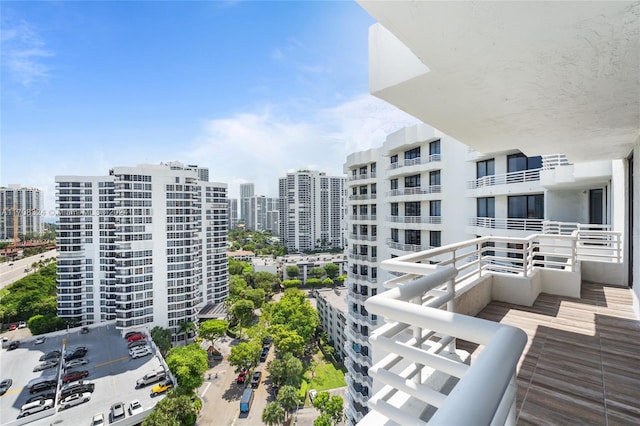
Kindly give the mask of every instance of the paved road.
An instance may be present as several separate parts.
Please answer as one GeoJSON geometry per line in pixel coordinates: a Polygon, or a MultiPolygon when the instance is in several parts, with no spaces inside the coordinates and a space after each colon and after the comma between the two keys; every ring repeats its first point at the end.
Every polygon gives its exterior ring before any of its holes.
{"type": "Polygon", "coordinates": [[[32,263],[48,258],[54,258],[58,255],[56,250],[51,250],[46,252],[25,258],[18,260],[0,263],[0,289],[1,289],[33,272],[25,272],[25,268],[31,268],[32,263]]]}

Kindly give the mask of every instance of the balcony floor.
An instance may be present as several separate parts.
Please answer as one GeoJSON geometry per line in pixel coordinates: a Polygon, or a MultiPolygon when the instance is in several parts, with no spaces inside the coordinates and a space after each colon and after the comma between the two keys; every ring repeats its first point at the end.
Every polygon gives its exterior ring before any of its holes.
{"type": "MultiPolygon", "coordinates": [[[[529,339],[518,366],[517,421],[518,425],[586,425],[640,424],[640,322],[634,318],[630,289],[582,282],[581,300],[541,294],[531,308],[499,302],[492,302],[479,313],[478,317],[518,327],[526,332],[529,339]]],[[[477,349],[477,345],[459,341],[458,348],[473,352],[477,349]]]]}

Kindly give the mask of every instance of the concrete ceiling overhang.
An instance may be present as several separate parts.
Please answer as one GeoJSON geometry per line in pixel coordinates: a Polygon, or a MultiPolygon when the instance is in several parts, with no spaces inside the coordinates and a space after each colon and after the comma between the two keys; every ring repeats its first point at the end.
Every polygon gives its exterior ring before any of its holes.
{"type": "Polygon", "coordinates": [[[370,1],[358,0],[359,4],[379,22],[370,29],[370,89],[373,94],[481,152],[498,151],[517,148],[529,155],[565,153],[572,162],[609,158],[625,158],[640,138],[640,2],[603,1],[595,2],[484,2],[370,1]]]}

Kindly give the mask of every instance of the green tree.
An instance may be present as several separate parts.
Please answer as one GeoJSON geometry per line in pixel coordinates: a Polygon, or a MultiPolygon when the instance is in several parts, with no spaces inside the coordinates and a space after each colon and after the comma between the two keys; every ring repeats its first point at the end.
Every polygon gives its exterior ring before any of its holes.
{"type": "Polygon", "coordinates": [[[339,396],[330,396],[328,392],[320,392],[314,399],[313,406],[319,410],[322,414],[326,414],[330,419],[333,424],[339,423],[343,417],[343,407],[344,403],[343,399],[339,396]]]}
{"type": "Polygon", "coordinates": [[[262,420],[266,425],[271,426],[275,426],[284,423],[285,417],[285,412],[280,403],[276,402],[272,402],[267,405],[263,411],[262,416],[262,420]]]}
{"type": "Polygon", "coordinates": [[[267,369],[273,382],[278,386],[289,385],[296,387],[300,385],[304,371],[304,367],[300,359],[296,358],[290,353],[285,353],[281,359],[275,359],[270,362],[267,369]]]}
{"type": "Polygon", "coordinates": [[[313,426],[333,426],[330,416],[325,413],[322,413],[322,414],[315,419],[314,418],[313,426]]]}
{"type": "Polygon", "coordinates": [[[189,335],[191,332],[195,330],[195,325],[193,322],[184,320],[179,323],[179,330],[181,335],[182,333],[185,337],[185,341],[188,341],[189,335]]]}
{"type": "Polygon", "coordinates": [[[248,325],[250,321],[253,317],[253,312],[255,308],[254,303],[250,300],[242,299],[237,301],[232,305],[231,309],[231,313],[237,320],[242,327],[248,325]]]}
{"type": "Polygon", "coordinates": [[[229,281],[229,291],[230,295],[241,296],[243,292],[247,290],[248,285],[244,278],[239,275],[231,275],[229,281]]]}
{"type": "Polygon", "coordinates": [[[307,278],[306,284],[312,287],[320,287],[323,281],[318,278],[309,278],[308,280],[307,278]]]}
{"type": "Polygon", "coordinates": [[[168,351],[171,349],[172,345],[171,339],[172,335],[171,330],[157,326],[152,329],[150,333],[152,339],[160,351],[163,357],[165,357],[168,351]]]}
{"type": "Polygon", "coordinates": [[[243,367],[248,367],[248,368],[256,366],[259,361],[259,359],[262,347],[260,343],[256,340],[251,340],[253,341],[239,343],[238,345],[231,347],[230,354],[227,358],[228,362],[238,370],[239,370],[243,367]]]}
{"type": "Polygon", "coordinates": [[[333,263],[326,263],[323,268],[325,273],[327,277],[332,279],[332,281],[336,279],[340,271],[340,267],[337,265],[333,263]]]}
{"type": "Polygon", "coordinates": [[[27,321],[27,325],[33,335],[37,335],[65,329],[67,324],[67,321],[61,318],[55,316],[51,314],[43,315],[38,314],[33,316],[27,321]]]}
{"type": "Polygon", "coordinates": [[[341,285],[347,280],[347,275],[345,274],[343,275],[338,276],[335,280],[336,281],[341,285]]]}
{"type": "Polygon", "coordinates": [[[249,289],[244,292],[243,298],[250,300],[254,303],[255,308],[261,308],[265,300],[266,295],[265,290],[261,289],[249,289]]]}
{"type": "Polygon", "coordinates": [[[334,281],[331,278],[327,277],[322,281],[322,285],[326,287],[329,287],[334,285],[334,281]]]}
{"type": "Polygon", "coordinates": [[[178,382],[181,394],[189,394],[203,383],[203,375],[208,368],[208,359],[207,352],[194,343],[185,346],[172,348],[168,353],[166,361],[169,368],[176,378],[178,382]]]}
{"type": "Polygon", "coordinates": [[[270,304],[269,321],[271,325],[285,325],[287,329],[298,332],[296,333],[302,337],[305,343],[310,342],[316,331],[319,321],[317,311],[313,308],[303,292],[296,289],[287,289],[283,297],[278,302],[270,304]]]}
{"type": "Polygon", "coordinates": [[[271,332],[276,350],[282,353],[289,353],[298,356],[302,356],[304,353],[305,341],[303,337],[298,334],[295,330],[282,329],[276,332],[271,332]]]}
{"type": "Polygon", "coordinates": [[[286,274],[289,279],[295,279],[299,276],[300,272],[299,266],[295,265],[291,265],[286,267],[286,274]]]}
{"type": "Polygon", "coordinates": [[[282,283],[283,287],[286,289],[293,288],[297,288],[301,286],[302,285],[302,281],[298,279],[293,279],[291,280],[284,280],[282,283]]]}
{"type": "Polygon", "coordinates": [[[229,327],[229,323],[227,320],[219,319],[211,319],[213,320],[208,320],[201,323],[198,332],[199,336],[206,340],[210,340],[213,346],[215,347],[215,342],[220,338],[225,335],[229,327]]]}
{"type": "Polygon", "coordinates": [[[309,272],[309,276],[313,277],[318,279],[325,275],[325,271],[323,268],[317,267],[313,267],[315,268],[311,268],[309,272]]]}
{"type": "Polygon", "coordinates": [[[229,266],[229,274],[232,275],[241,275],[244,268],[250,265],[246,262],[237,260],[232,258],[228,258],[229,266]]]}
{"type": "Polygon", "coordinates": [[[285,385],[280,388],[276,399],[283,407],[288,418],[291,410],[298,407],[300,400],[298,396],[297,390],[294,386],[285,385]]]}
{"type": "Polygon", "coordinates": [[[194,424],[197,417],[197,413],[192,398],[188,395],[179,395],[172,393],[157,404],[151,414],[144,419],[143,426],[190,426],[194,424]]]}

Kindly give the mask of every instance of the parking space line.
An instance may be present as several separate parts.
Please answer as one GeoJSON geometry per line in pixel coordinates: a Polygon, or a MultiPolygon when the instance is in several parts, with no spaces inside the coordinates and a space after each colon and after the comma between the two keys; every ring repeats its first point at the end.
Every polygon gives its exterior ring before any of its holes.
{"type": "Polygon", "coordinates": [[[14,389],[10,389],[3,395],[9,395],[14,393],[18,393],[22,391],[25,388],[12,388],[14,389]]]}
{"type": "Polygon", "coordinates": [[[97,364],[93,367],[99,367],[111,364],[117,362],[127,360],[131,357],[128,356],[124,356],[126,357],[123,357],[108,361],[98,364],[97,364]]]}
{"type": "Polygon", "coordinates": [[[200,395],[200,397],[203,397],[205,395],[211,384],[211,382],[208,382],[204,390],[200,395]]]}

